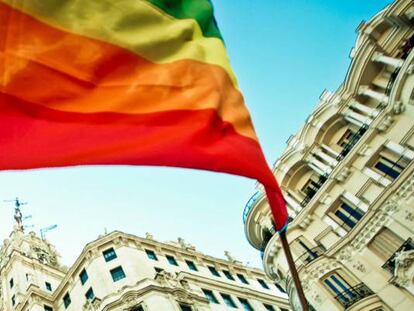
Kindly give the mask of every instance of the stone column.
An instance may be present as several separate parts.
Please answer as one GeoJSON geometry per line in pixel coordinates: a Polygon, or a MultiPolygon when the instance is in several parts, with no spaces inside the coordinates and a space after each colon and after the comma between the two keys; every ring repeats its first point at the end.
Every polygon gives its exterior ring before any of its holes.
{"type": "Polygon", "coordinates": [[[323,149],[329,153],[334,157],[336,158],[341,154],[328,146],[324,144],[321,144],[321,149],[323,149]]]}
{"type": "Polygon", "coordinates": [[[338,161],[325,152],[321,149],[316,149],[314,153],[314,155],[318,156],[320,159],[324,160],[327,164],[333,168],[334,167],[338,164],[338,161]]]}
{"type": "Polygon", "coordinates": [[[406,148],[399,144],[392,141],[388,141],[387,143],[386,141],[385,147],[396,154],[401,156],[409,160],[413,160],[414,156],[414,152],[406,148]]]}
{"type": "Polygon", "coordinates": [[[374,118],[379,114],[379,111],[377,109],[369,107],[360,103],[356,101],[353,101],[352,105],[351,103],[351,107],[352,107],[359,111],[364,113],[368,116],[374,118]]]}
{"type": "Polygon", "coordinates": [[[288,207],[290,207],[293,212],[294,212],[295,216],[300,212],[301,208],[300,204],[292,197],[290,195],[286,194],[285,193],[284,197],[287,203],[288,207]]]}
{"type": "Polygon", "coordinates": [[[366,203],[363,202],[357,197],[353,194],[347,191],[345,191],[342,193],[342,197],[346,199],[348,201],[352,203],[352,205],[353,205],[358,208],[365,212],[367,212],[369,207],[366,203]]]}
{"type": "Polygon", "coordinates": [[[307,163],[310,168],[320,175],[330,174],[332,170],[332,168],[325,164],[313,157],[311,157],[308,161],[307,163]]]}
{"type": "Polygon", "coordinates": [[[361,127],[364,124],[370,124],[372,120],[368,117],[362,115],[354,111],[350,110],[349,110],[344,113],[344,118],[349,122],[357,126],[357,127],[361,127]]]}
{"type": "Polygon", "coordinates": [[[384,64],[389,65],[395,68],[401,68],[404,62],[402,59],[387,56],[380,52],[374,52],[372,59],[375,62],[379,62],[384,64]]]}
{"type": "Polygon", "coordinates": [[[333,219],[326,215],[321,220],[327,225],[333,228],[336,233],[340,236],[342,237],[346,235],[347,234],[346,230],[340,227],[333,219]]]}
{"type": "Polygon", "coordinates": [[[385,94],[375,91],[371,89],[367,86],[360,86],[358,94],[364,95],[374,99],[380,102],[381,103],[388,103],[389,99],[389,97],[385,94]]]}

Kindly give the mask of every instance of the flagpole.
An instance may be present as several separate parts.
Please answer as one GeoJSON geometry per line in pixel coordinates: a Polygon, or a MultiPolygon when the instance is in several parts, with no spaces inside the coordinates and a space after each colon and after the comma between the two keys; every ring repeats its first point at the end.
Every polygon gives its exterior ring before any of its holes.
{"type": "Polygon", "coordinates": [[[299,299],[300,303],[302,307],[302,311],[309,311],[307,300],[304,294],[304,293],[299,277],[290,249],[286,236],[286,229],[280,232],[280,238],[281,242],[289,267],[299,299]]]}

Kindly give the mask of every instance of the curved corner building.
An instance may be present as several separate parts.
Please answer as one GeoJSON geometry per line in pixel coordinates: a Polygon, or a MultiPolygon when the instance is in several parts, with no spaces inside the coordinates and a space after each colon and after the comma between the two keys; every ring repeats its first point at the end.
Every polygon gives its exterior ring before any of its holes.
{"type": "MultiPolygon", "coordinates": [[[[394,2],[367,22],[361,24],[358,28],[358,38],[351,52],[352,61],[343,83],[335,93],[324,91],[320,97],[320,102],[297,134],[289,138],[287,148],[275,163],[274,172],[283,190],[290,214],[290,223],[287,235],[307,298],[312,307],[319,311],[387,311],[391,310],[414,311],[414,174],[414,0],[402,0],[394,2]]],[[[273,228],[268,205],[262,194],[258,191],[249,201],[244,212],[245,233],[252,246],[261,251],[264,267],[267,275],[285,286],[295,310],[300,310],[287,265],[278,237],[273,228]]]]}

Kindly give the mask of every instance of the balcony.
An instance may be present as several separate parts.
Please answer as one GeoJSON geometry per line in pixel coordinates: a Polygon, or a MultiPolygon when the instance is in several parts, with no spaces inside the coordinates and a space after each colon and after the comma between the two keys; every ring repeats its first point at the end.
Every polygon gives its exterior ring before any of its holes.
{"type": "Polygon", "coordinates": [[[325,175],[320,175],[316,185],[315,187],[307,189],[307,193],[305,197],[300,204],[303,207],[305,207],[315,195],[322,186],[326,181],[328,178],[328,174],[323,174],[325,175]]]}
{"type": "Polygon", "coordinates": [[[342,306],[346,309],[363,299],[374,294],[365,284],[361,283],[344,291],[338,294],[335,298],[342,306]]]}
{"type": "Polygon", "coordinates": [[[246,204],[243,214],[243,223],[245,224],[249,214],[252,209],[257,201],[264,196],[264,193],[257,191],[249,200],[246,204]]]}
{"type": "Polygon", "coordinates": [[[411,238],[410,238],[406,240],[400,247],[385,263],[382,267],[385,270],[391,273],[392,274],[394,274],[395,269],[396,265],[395,259],[398,253],[406,251],[414,250],[414,243],[411,238]]]}
{"type": "Polygon", "coordinates": [[[352,135],[349,140],[344,146],[342,150],[336,159],[339,161],[343,160],[346,156],[352,149],[357,143],[361,138],[363,135],[367,130],[369,126],[367,124],[363,124],[357,131],[357,132],[352,135]]]}
{"type": "Polygon", "coordinates": [[[325,251],[325,249],[321,246],[317,246],[305,252],[295,260],[295,265],[299,268],[310,263],[322,255],[325,251]]]}

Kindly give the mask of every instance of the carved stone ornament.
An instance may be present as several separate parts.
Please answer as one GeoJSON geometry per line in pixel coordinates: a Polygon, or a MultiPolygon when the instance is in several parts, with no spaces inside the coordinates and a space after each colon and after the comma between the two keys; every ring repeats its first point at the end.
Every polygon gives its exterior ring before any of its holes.
{"type": "Polygon", "coordinates": [[[348,167],[344,167],[336,174],[335,178],[337,181],[342,183],[343,182],[350,176],[351,172],[351,171],[348,167]]]}
{"type": "Polygon", "coordinates": [[[377,126],[378,131],[382,132],[386,132],[390,127],[394,121],[393,117],[389,115],[388,115],[386,116],[385,116],[381,123],[377,126]]]}
{"type": "Polygon", "coordinates": [[[395,259],[395,268],[394,272],[393,283],[400,287],[404,287],[412,294],[414,294],[414,250],[407,251],[402,251],[396,254],[395,259]]]}
{"type": "Polygon", "coordinates": [[[396,101],[393,106],[393,113],[397,115],[403,113],[406,109],[405,105],[400,101],[396,101]]]}

